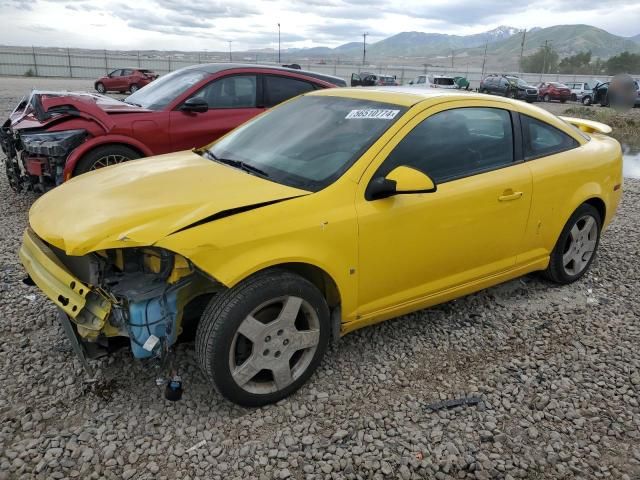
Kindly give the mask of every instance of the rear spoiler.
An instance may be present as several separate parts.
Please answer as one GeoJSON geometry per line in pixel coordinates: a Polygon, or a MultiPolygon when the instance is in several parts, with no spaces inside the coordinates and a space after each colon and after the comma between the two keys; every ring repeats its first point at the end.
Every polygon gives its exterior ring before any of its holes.
{"type": "Polygon", "coordinates": [[[605,124],[595,121],[577,118],[560,116],[562,120],[574,126],[587,133],[595,133],[608,134],[612,132],[612,128],[605,124]]]}

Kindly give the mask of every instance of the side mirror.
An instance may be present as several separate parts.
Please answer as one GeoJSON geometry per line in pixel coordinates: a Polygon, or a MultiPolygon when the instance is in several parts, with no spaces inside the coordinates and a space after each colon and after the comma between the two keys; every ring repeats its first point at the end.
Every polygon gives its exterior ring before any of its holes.
{"type": "Polygon", "coordinates": [[[208,111],[209,107],[207,102],[203,98],[192,97],[185,101],[180,108],[181,111],[193,112],[196,113],[202,113],[208,111]]]}
{"type": "Polygon", "coordinates": [[[430,177],[416,169],[406,166],[399,166],[394,169],[385,177],[375,177],[369,184],[365,193],[366,200],[373,200],[385,198],[396,195],[402,194],[431,193],[436,191],[437,187],[430,177]]]}
{"type": "Polygon", "coordinates": [[[414,83],[414,82],[412,79],[410,82],[409,80],[409,85],[413,85],[414,83]]]}

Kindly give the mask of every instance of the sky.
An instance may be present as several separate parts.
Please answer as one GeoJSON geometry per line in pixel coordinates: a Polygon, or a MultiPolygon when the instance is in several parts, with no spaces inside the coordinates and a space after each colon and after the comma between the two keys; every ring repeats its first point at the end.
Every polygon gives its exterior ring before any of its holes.
{"type": "Polygon", "coordinates": [[[421,0],[266,0],[138,0],[131,2],[104,0],[0,0],[0,44],[9,45],[138,50],[148,49],[198,51],[228,51],[230,40],[232,50],[277,48],[279,22],[283,49],[322,46],[334,47],[352,41],[362,41],[362,32],[369,32],[367,42],[374,42],[403,31],[422,31],[464,35],[483,32],[502,25],[520,28],[544,27],[560,24],[589,24],[622,36],[640,35],[640,2],[633,0],[583,1],[573,0],[537,0],[533,2],[500,0],[439,0],[432,2],[421,0]]]}

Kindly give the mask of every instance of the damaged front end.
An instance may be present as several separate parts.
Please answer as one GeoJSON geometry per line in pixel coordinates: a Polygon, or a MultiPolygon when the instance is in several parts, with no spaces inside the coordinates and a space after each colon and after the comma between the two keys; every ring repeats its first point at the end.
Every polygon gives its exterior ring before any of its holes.
{"type": "Polygon", "coordinates": [[[68,155],[78,146],[85,141],[88,135],[87,131],[83,129],[77,129],[51,132],[38,130],[23,131],[14,131],[10,126],[5,124],[0,129],[0,144],[5,155],[5,166],[7,178],[12,189],[16,191],[31,190],[43,192],[63,182],[63,173],[68,155]]]}
{"type": "MultiPolygon", "coordinates": [[[[59,249],[42,241],[32,229],[26,229],[20,254],[20,258],[32,281],[53,301],[71,322],[77,338],[85,351],[106,345],[110,337],[128,337],[134,358],[163,357],[175,342],[182,329],[188,304],[199,298],[205,298],[224,287],[199,271],[184,257],[162,249],[151,247],[104,250],[81,256],[69,256],[59,249]]],[[[70,338],[73,344],[76,339],[70,338]]]]}

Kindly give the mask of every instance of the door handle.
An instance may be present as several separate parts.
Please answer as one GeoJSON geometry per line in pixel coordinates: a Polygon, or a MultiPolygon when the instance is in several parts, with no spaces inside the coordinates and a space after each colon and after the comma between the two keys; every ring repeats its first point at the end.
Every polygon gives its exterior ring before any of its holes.
{"type": "Polygon", "coordinates": [[[498,200],[502,202],[503,201],[511,201],[519,199],[523,196],[523,192],[514,192],[510,189],[505,191],[502,195],[498,197],[498,200]]]}

